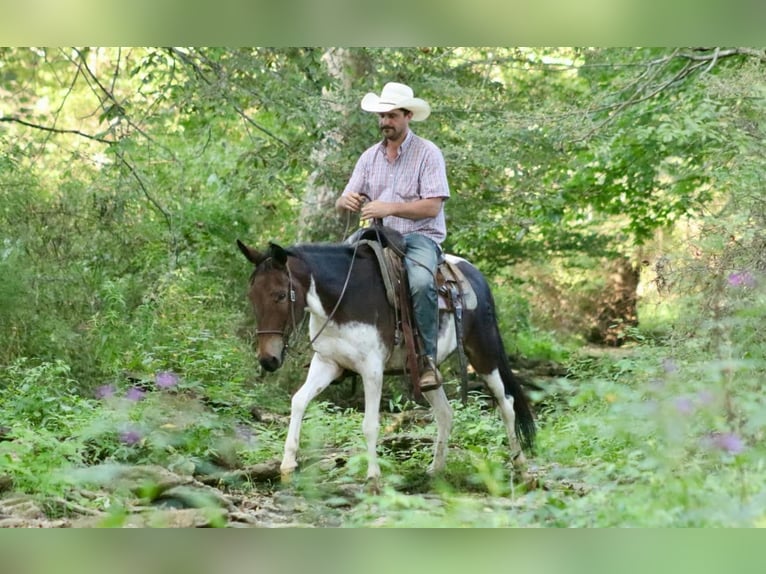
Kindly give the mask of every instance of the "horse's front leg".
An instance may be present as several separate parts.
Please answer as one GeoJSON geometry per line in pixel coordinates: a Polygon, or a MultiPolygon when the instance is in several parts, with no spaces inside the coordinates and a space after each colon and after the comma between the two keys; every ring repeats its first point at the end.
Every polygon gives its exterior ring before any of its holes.
{"type": "Polygon", "coordinates": [[[308,375],[305,382],[292,398],[289,428],[285,444],[283,457],[280,469],[283,481],[289,480],[291,475],[297,467],[297,454],[299,445],[302,420],[309,403],[342,373],[342,368],[332,361],[327,360],[315,353],[310,364],[308,375]]]}
{"type": "Polygon", "coordinates": [[[365,400],[365,410],[363,422],[363,432],[366,442],[368,458],[368,464],[367,479],[373,489],[379,488],[379,481],[381,474],[377,452],[377,444],[379,432],[380,406],[382,390],[383,373],[382,366],[363,375],[363,381],[365,400]]]}

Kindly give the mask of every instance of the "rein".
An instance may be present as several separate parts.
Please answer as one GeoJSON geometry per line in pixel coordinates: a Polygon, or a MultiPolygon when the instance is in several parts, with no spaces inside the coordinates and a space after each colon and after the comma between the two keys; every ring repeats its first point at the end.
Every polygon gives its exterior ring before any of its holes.
{"type": "Polygon", "coordinates": [[[356,243],[353,250],[349,267],[344,283],[343,287],[334,307],[321,327],[314,337],[310,340],[309,345],[312,345],[323,331],[332,319],[337,311],[347,290],[356,257],[356,255],[359,243],[356,243]]]}
{"type": "MultiPolygon", "coordinates": [[[[359,246],[359,242],[355,242],[349,267],[344,283],[343,287],[334,307],[321,327],[314,337],[310,340],[309,345],[312,346],[319,336],[324,330],[332,319],[337,311],[346,293],[356,257],[357,251],[359,246]]],[[[343,234],[346,235],[350,226],[350,212],[347,212],[346,217],[346,229],[343,234]]],[[[371,200],[367,194],[362,194],[367,201],[371,200]]],[[[289,273],[289,266],[288,268],[288,275],[289,273]]]]}
{"type": "MultiPolygon", "coordinates": [[[[281,335],[285,340],[285,352],[287,352],[289,346],[289,339],[292,334],[298,331],[299,328],[296,322],[295,311],[295,304],[296,298],[293,278],[290,270],[289,263],[285,265],[288,279],[292,329],[290,333],[286,334],[287,328],[281,331],[277,330],[255,330],[256,337],[262,334],[270,334],[281,335]]],[[[308,345],[312,346],[333,318],[339,307],[347,291],[356,258],[357,252],[360,242],[355,242],[348,271],[340,294],[334,307],[318,331],[310,340],[308,345]]],[[[382,226],[382,220],[376,218],[370,227],[377,228],[382,226]]],[[[344,235],[347,233],[350,225],[350,212],[347,212],[346,229],[344,235]]],[[[365,203],[371,201],[370,197],[365,193],[360,194],[366,199],[365,203]]],[[[402,253],[395,249],[398,254],[403,257],[409,258],[406,253],[402,253]]],[[[396,320],[399,321],[399,314],[397,309],[395,309],[396,320]]],[[[305,314],[301,323],[301,327],[307,318],[305,314]]],[[[421,262],[411,259],[413,261],[422,266],[421,262]]],[[[380,237],[379,231],[376,230],[379,241],[380,237]]]]}

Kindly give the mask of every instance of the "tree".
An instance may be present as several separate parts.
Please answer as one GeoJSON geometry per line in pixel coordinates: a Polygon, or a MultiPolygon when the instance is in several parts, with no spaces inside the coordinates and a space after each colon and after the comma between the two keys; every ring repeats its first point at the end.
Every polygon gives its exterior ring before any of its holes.
{"type": "MultiPolygon", "coordinates": [[[[40,267],[28,275],[27,291],[39,294],[38,270],[51,260],[68,263],[57,270],[61,292],[47,292],[52,301],[76,300],[71,317],[99,307],[98,286],[109,276],[147,273],[153,277],[186,266],[220,276],[220,265],[235,264],[232,240],[240,235],[253,241],[340,239],[347,222],[326,215],[346,182],[358,155],[378,137],[372,118],[357,108],[361,96],[390,80],[409,83],[434,106],[432,117],[414,129],[444,149],[453,194],[447,207],[450,232],[445,248],[473,259],[488,273],[507,279],[518,273],[520,261],[540,269],[552,262],[581,271],[604,257],[637,265],[636,246],[651,239],[654,232],[707,207],[711,196],[727,181],[719,166],[737,166],[744,105],[723,88],[744,73],[760,78],[764,51],[748,49],[626,49],[413,47],[409,48],[225,48],[41,49],[4,48],[0,53],[3,102],[0,118],[3,239],[40,267]],[[64,292],[64,285],[78,285],[79,296],[64,292]]],[[[126,300],[136,305],[144,295],[137,281],[126,300]]]]}

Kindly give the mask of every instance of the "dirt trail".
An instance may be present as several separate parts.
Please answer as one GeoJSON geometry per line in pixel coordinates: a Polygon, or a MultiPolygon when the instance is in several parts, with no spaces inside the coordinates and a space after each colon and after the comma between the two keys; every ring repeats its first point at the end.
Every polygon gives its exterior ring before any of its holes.
{"type": "MultiPolygon", "coordinates": [[[[323,481],[311,495],[294,485],[282,485],[278,479],[278,460],[214,476],[180,476],[158,466],[127,466],[109,470],[114,478],[109,485],[93,491],[83,490],[73,491],[67,498],[49,499],[42,504],[31,496],[6,493],[0,500],[0,528],[52,528],[139,527],[190,528],[204,527],[327,528],[346,526],[349,515],[357,505],[368,499],[369,487],[363,484],[323,481]],[[120,499],[125,508],[98,510],[94,508],[108,506],[106,501],[120,499]]],[[[535,468],[531,477],[537,487],[547,490],[557,490],[575,496],[584,495],[588,489],[565,478],[556,478],[557,470],[535,468]]],[[[524,503],[486,494],[466,493],[475,500],[483,500],[486,507],[505,508],[524,503]]],[[[324,473],[329,467],[343,463],[343,455],[333,452],[313,463],[324,473]]],[[[437,494],[420,491],[421,498],[437,510],[445,502],[437,494]]],[[[393,443],[408,444],[407,440],[400,437],[393,443]]],[[[380,525],[384,525],[385,517],[380,516],[380,525]]],[[[374,520],[369,526],[377,526],[374,520]]]]}
{"type": "Polygon", "coordinates": [[[76,490],[65,498],[49,499],[42,503],[27,495],[7,493],[0,499],[0,528],[81,528],[110,526],[133,527],[165,527],[176,528],[217,526],[236,527],[332,527],[341,525],[340,508],[351,504],[355,494],[349,490],[343,498],[336,496],[327,503],[302,497],[289,488],[272,481],[278,473],[278,462],[271,461],[249,468],[226,473],[217,477],[198,477],[178,475],[158,466],[141,466],[110,468],[113,478],[109,486],[94,490],[76,490]],[[106,501],[118,498],[126,505],[118,510],[95,510],[94,506],[107,506],[106,501]]]}

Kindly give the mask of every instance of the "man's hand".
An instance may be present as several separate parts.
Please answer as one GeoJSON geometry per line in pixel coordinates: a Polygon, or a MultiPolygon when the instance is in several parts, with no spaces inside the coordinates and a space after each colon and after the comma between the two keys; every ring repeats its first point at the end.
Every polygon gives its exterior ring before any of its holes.
{"type": "Polygon", "coordinates": [[[377,200],[366,203],[361,210],[361,220],[382,219],[390,215],[393,213],[392,208],[396,205],[391,203],[377,200]]]}
{"type": "Polygon", "coordinates": [[[341,195],[336,202],[336,208],[346,210],[353,212],[359,212],[366,198],[360,194],[352,192],[347,194],[341,195]]]}

